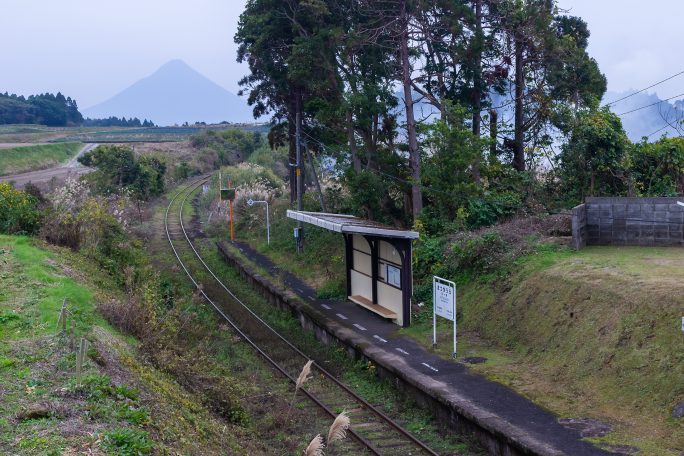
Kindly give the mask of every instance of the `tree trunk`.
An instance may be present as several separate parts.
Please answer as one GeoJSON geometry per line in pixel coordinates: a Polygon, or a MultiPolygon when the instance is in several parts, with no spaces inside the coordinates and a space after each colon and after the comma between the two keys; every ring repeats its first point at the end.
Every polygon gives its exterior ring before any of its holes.
{"type": "Polygon", "coordinates": [[[288,126],[289,148],[288,160],[289,170],[288,168],[289,176],[290,198],[290,203],[293,204],[296,200],[297,193],[296,192],[296,171],[295,167],[296,161],[296,124],[295,120],[296,112],[296,108],[293,103],[290,103],[290,109],[288,115],[288,126]]]}
{"type": "Polygon", "coordinates": [[[498,125],[498,113],[495,109],[491,109],[490,112],[490,162],[493,163],[498,161],[497,147],[498,125]]]}
{"type": "Polygon", "coordinates": [[[322,212],[327,212],[324,196],[316,170],[315,163],[313,159],[313,155],[310,149],[306,146],[305,151],[307,156],[313,176],[314,183],[316,187],[318,194],[322,212]]]}
{"type": "Polygon", "coordinates": [[[524,78],[524,64],[523,60],[524,48],[522,38],[517,32],[515,42],[515,114],[514,137],[513,164],[514,169],[521,172],[525,170],[524,139],[524,108],[523,104],[524,100],[525,83],[524,78]]]}
{"type": "Polygon", "coordinates": [[[362,167],[360,159],[358,154],[358,150],[357,146],[354,132],[353,117],[351,110],[349,110],[346,115],[347,127],[347,132],[351,156],[352,164],[355,173],[358,174],[361,172],[362,167]]]}
{"type": "MultiPolygon", "coordinates": [[[[474,136],[479,138],[481,134],[481,125],[482,79],[482,47],[483,43],[482,18],[482,0],[474,0],[476,27],[475,36],[476,47],[475,66],[473,78],[473,91],[472,95],[473,109],[472,127],[474,136]]],[[[474,182],[479,186],[481,182],[481,175],[480,171],[481,159],[481,155],[479,151],[472,164],[472,174],[474,182]]]]}
{"type": "Polygon", "coordinates": [[[404,93],[409,154],[409,161],[412,174],[412,212],[414,220],[416,219],[422,210],[422,193],[420,185],[421,179],[420,159],[417,140],[416,124],[414,114],[414,105],[412,97],[411,71],[409,62],[409,58],[408,39],[409,41],[408,29],[409,23],[406,8],[406,0],[402,5],[402,30],[400,48],[400,52],[402,72],[402,81],[404,93]]]}

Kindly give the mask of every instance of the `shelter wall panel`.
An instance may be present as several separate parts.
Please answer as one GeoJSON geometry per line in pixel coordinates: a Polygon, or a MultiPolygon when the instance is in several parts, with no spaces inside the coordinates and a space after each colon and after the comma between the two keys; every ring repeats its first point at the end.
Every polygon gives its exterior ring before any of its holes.
{"type": "Polygon", "coordinates": [[[359,235],[353,235],[353,248],[360,251],[368,253],[369,255],[371,254],[371,250],[370,246],[368,242],[363,236],[359,235]]]}
{"type": "Polygon", "coordinates": [[[353,260],[354,262],[354,270],[360,272],[369,276],[371,276],[371,256],[361,252],[354,250],[353,254],[354,256],[353,260]]]}
{"type": "Polygon", "coordinates": [[[396,313],[400,317],[396,320],[396,324],[403,325],[403,320],[402,316],[403,312],[402,307],[402,292],[398,289],[383,283],[378,283],[378,304],[396,313]]]}
{"type": "Polygon", "coordinates": [[[364,275],[352,269],[351,274],[351,287],[352,295],[359,295],[364,297],[372,301],[372,282],[371,278],[364,275]]]}
{"type": "Polygon", "coordinates": [[[395,264],[402,265],[401,257],[394,246],[389,243],[385,241],[381,240],[379,243],[379,258],[395,264]]]}

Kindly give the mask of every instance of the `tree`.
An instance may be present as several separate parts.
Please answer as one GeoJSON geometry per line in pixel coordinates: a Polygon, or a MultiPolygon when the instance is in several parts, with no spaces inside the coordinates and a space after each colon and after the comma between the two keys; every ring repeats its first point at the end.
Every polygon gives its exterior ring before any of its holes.
{"type": "Polygon", "coordinates": [[[670,138],[664,137],[654,143],[649,143],[645,140],[631,147],[628,154],[629,158],[628,164],[630,177],[633,182],[635,192],[640,196],[676,196],[684,194],[684,137],[670,138]]]}
{"type": "Polygon", "coordinates": [[[167,168],[158,158],[146,156],[137,158],[130,147],[117,145],[101,145],[81,156],[78,160],[85,166],[94,167],[98,170],[88,175],[88,179],[92,182],[98,193],[107,194],[119,193],[126,190],[130,190],[138,201],[143,201],[163,193],[164,189],[164,176],[167,168]]]}
{"type": "MultiPolygon", "coordinates": [[[[286,122],[288,127],[290,164],[294,165],[296,161],[296,149],[295,132],[302,129],[302,124],[315,115],[321,104],[327,105],[338,99],[341,92],[335,72],[335,16],[331,15],[325,2],[318,0],[252,0],[247,3],[245,11],[241,15],[235,40],[238,45],[238,62],[248,62],[250,73],[241,80],[242,92],[249,92],[248,103],[252,105],[255,118],[271,113],[273,123],[286,122]],[[301,125],[295,125],[298,118],[301,125]]],[[[296,198],[294,167],[290,166],[291,202],[296,198]]]]}
{"type": "Polygon", "coordinates": [[[568,143],[563,146],[559,159],[563,190],[567,197],[578,201],[587,196],[610,195],[619,195],[624,193],[627,189],[626,165],[625,160],[629,141],[623,129],[620,118],[606,109],[579,114],[577,124],[572,132],[568,143]]]}
{"type": "Polygon", "coordinates": [[[599,71],[596,62],[588,56],[586,50],[589,34],[586,25],[581,19],[565,16],[555,16],[555,0],[511,0],[501,5],[502,29],[510,42],[509,53],[514,63],[514,77],[512,84],[514,91],[513,101],[515,112],[512,147],[514,168],[519,171],[526,170],[526,148],[533,150],[538,146],[552,141],[546,130],[551,126],[568,132],[567,104],[572,104],[575,115],[583,109],[596,108],[606,88],[606,79],[599,71]]]}

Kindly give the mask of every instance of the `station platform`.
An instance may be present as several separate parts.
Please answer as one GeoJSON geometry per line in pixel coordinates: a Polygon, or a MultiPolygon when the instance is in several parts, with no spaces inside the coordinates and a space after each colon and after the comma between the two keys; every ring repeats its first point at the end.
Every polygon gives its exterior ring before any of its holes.
{"type": "MultiPolygon", "coordinates": [[[[286,288],[294,293],[317,313],[323,313],[328,321],[345,328],[356,344],[367,344],[375,362],[391,364],[394,368],[412,376],[412,384],[428,385],[427,389],[452,403],[462,404],[474,418],[510,438],[524,442],[530,450],[528,454],[582,456],[627,454],[617,451],[613,452],[600,448],[583,439],[581,431],[562,425],[556,416],[505,386],[489,380],[478,374],[471,372],[467,365],[457,361],[443,358],[431,352],[413,340],[400,334],[400,327],[360,306],[348,301],[317,299],[315,290],[294,275],[277,267],[272,261],[243,242],[236,241],[230,243],[255,264],[283,282],[286,288]]],[[[325,325],[326,321],[319,322],[325,325]]]]}

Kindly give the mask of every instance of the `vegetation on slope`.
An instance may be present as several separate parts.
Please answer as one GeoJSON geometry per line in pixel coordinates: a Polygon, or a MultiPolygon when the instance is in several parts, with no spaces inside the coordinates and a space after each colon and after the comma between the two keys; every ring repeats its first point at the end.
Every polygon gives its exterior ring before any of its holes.
{"type": "Polygon", "coordinates": [[[121,299],[116,285],[91,262],[67,250],[50,248],[26,237],[0,236],[0,386],[3,392],[3,406],[0,412],[0,453],[36,455],[80,454],[86,452],[136,456],[156,452],[208,454],[224,451],[228,448],[239,449],[232,432],[226,433],[226,425],[201,406],[198,397],[181,389],[173,379],[141,360],[134,341],[123,337],[109,326],[97,312],[96,305],[121,299]],[[90,341],[80,385],[76,382],[76,359],[71,340],[72,333],[76,339],[83,337],[90,341]],[[62,334],[57,322],[64,298],[68,300],[67,335],[62,334]]]}
{"type": "Polygon", "coordinates": [[[43,169],[58,165],[75,156],[79,150],[84,146],[80,143],[60,143],[58,144],[53,144],[26,146],[17,147],[5,149],[0,148],[0,175],[12,174],[35,170],[43,169]]]}
{"type": "MultiPolygon", "coordinates": [[[[459,299],[459,356],[486,357],[488,361],[472,368],[508,385],[564,418],[593,418],[611,426],[615,430],[597,441],[607,444],[627,444],[643,450],[638,454],[659,455],[684,446],[684,425],[671,417],[672,409],[684,400],[684,368],[680,329],[683,286],[679,277],[684,260],[679,249],[593,247],[578,253],[559,247],[539,246],[530,254],[510,263],[509,274],[492,274],[483,278],[460,276],[459,299]]],[[[426,346],[431,346],[431,323],[424,319],[406,332],[426,346]]],[[[446,357],[450,352],[450,326],[442,322],[440,350],[446,357]]]]}

